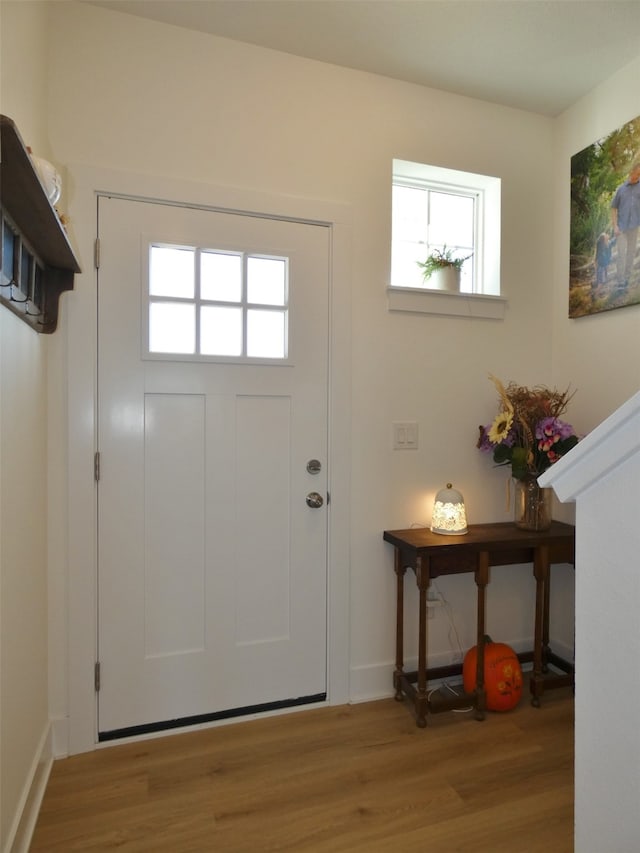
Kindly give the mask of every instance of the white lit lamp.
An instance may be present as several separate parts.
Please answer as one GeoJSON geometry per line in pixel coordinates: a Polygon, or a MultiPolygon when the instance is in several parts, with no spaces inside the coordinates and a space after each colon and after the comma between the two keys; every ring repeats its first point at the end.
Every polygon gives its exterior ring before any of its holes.
{"type": "Polygon", "coordinates": [[[452,484],[448,483],[445,489],[441,489],[436,495],[434,503],[431,526],[431,531],[438,534],[457,535],[467,534],[467,524],[464,500],[462,494],[457,490],[452,488],[452,484]]]}

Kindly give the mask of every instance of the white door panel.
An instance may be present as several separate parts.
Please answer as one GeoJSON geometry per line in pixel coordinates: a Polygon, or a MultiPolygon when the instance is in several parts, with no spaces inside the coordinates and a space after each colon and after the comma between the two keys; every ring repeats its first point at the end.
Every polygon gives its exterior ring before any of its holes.
{"type": "Polygon", "coordinates": [[[311,510],[304,500],[310,490],[326,495],[329,232],[324,226],[106,197],[99,198],[100,267],[98,277],[98,365],[100,478],[98,495],[99,635],[100,662],[99,729],[102,738],[186,718],[202,718],[311,697],[316,700],[326,693],[326,554],[327,506],[311,510]],[[146,256],[149,240],[275,254],[290,258],[290,358],[286,364],[192,362],[144,357],[144,331],[146,256]],[[312,457],[322,462],[322,472],[313,476],[305,467],[312,457]]]}

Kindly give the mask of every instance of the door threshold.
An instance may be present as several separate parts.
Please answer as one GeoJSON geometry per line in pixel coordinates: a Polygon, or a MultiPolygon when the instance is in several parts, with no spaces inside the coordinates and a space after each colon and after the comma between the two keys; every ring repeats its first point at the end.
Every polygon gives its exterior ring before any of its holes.
{"type": "Polygon", "coordinates": [[[228,719],[252,715],[304,705],[322,702],[326,701],[327,693],[323,693],[266,703],[247,706],[199,715],[191,716],[105,731],[98,734],[98,743],[156,733],[228,719]]]}

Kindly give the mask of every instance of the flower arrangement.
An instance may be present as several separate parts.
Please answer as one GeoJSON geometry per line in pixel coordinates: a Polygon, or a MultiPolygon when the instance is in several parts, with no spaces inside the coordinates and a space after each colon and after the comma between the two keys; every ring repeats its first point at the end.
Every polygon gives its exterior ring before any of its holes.
{"type": "Polygon", "coordinates": [[[498,465],[510,465],[514,479],[522,480],[529,476],[537,477],[579,442],[571,425],[560,419],[573,395],[568,390],[561,392],[540,385],[530,389],[511,382],[505,387],[499,379],[489,375],[499,394],[499,411],[492,423],[486,426],[480,426],[477,447],[482,451],[492,453],[494,462],[498,465]]]}

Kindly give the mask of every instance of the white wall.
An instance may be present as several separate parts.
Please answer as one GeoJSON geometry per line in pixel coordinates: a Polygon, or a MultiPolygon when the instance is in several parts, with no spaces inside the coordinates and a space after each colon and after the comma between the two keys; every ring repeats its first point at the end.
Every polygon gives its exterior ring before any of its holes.
{"type": "MultiPolygon", "coordinates": [[[[47,656],[47,361],[50,339],[35,332],[5,308],[0,307],[0,732],[0,851],[15,837],[19,816],[48,739],[47,656]]],[[[48,154],[46,130],[46,15],[43,3],[2,3],[0,7],[0,110],[15,121],[26,143],[39,153],[48,154]]]]}
{"type": "Polygon", "coordinates": [[[640,836],[640,739],[637,735],[637,704],[640,699],[640,668],[627,665],[640,655],[640,635],[635,628],[640,600],[640,575],[638,571],[640,532],[637,522],[640,499],[640,391],[623,404],[545,475],[561,499],[577,503],[576,560],[575,844],[576,853],[598,853],[607,849],[619,853],[636,853],[640,836]],[[616,655],[614,648],[624,648],[624,655],[616,655]]]}
{"type": "MultiPolygon", "coordinates": [[[[638,522],[640,458],[637,452],[619,467],[608,471],[603,481],[579,495],[576,520],[578,528],[576,575],[576,853],[601,853],[604,849],[624,853],[637,851],[640,835],[637,808],[639,787],[637,707],[640,700],[640,682],[637,665],[625,666],[636,659],[639,648],[637,618],[640,596],[638,580],[638,522]],[[615,662],[617,648],[625,651],[619,666],[615,662]]],[[[568,187],[571,156],[640,114],[640,57],[564,113],[556,122],[555,190],[554,197],[558,241],[555,250],[553,379],[561,386],[569,381],[578,389],[572,408],[583,430],[592,430],[640,389],[640,305],[574,320],[568,320],[568,253],[570,216],[568,187]]],[[[582,466],[599,466],[598,453],[582,462],[582,466]]]]}
{"type": "Polygon", "coordinates": [[[640,531],[637,525],[640,502],[640,450],[618,468],[609,471],[597,485],[578,497],[577,518],[576,644],[575,761],[575,853],[601,853],[604,849],[622,853],[636,853],[640,842],[640,740],[638,733],[637,708],[640,701],[640,669],[632,663],[640,653],[640,638],[637,628],[637,616],[640,605],[640,580],[638,572],[638,554],[640,550],[640,531]],[[625,508],[620,507],[621,492],[631,498],[625,508]],[[616,660],[615,649],[623,649],[625,654],[616,660]],[[602,536],[603,525],[609,535],[602,536]],[[615,685],[612,693],[606,686],[615,685]],[[608,716],[611,723],[602,725],[608,716]],[[603,577],[606,591],[603,598],[603,577]]]}
{"type": "MultiPolygon", "coordinates": [[[[429,521],[433,494],[449,479],[464,491],[472,522],[509,519],[504,510],[506,476],[475,449],[477,426],[494,415],[497,400],[487,372],[529,383],[548,382],[552,374],[551,352],[541,342],[550,327],[551,282],[547,255],[538,249],[553,240],[548,200],[552,197],[552,121],[542,117],[77,4],[51,4],[52,42],[58,46],[51,64],[49,122],[55,162],[91,165],[346,203],[352,211],[352,394],[351,693],[354,700],[389,693],[394,652],[394,580],[391,549],[382,542],[382,530],[429,521]],[[391,167],[395,157],[499,176],[503,182],[503,288],[510,302],[505,322],[389,313],[386,294],[389,260],[391,167]],[[408,419],[420,423],[420,450],[394,453],[390,448],[391,421],[408,419]],[[450,355],[443,366],[433,360],[441,347],[450,355]]],[[[533,582],[528,569],[496,570],[505,580],[491,588],[490,629],[496,637],[527,645],[532,635],[533,582]]],[[[447,578],[440,583],[458,615],[462,642],[466,647],[475,643],[473,622],[464,625],[473,583],[469,578],[447,578]]],[[[440,615],[433,620],[433,657],[451,658],[447,624],[440,615]]],[[[76,288],[91,287],[89,274],[76,279],[76,288]]],[[[79,246],[82,258],[90,258],[90,246],[79,246]]],[[[568,613],[566,635],[573,634],[568,613]]]]}

